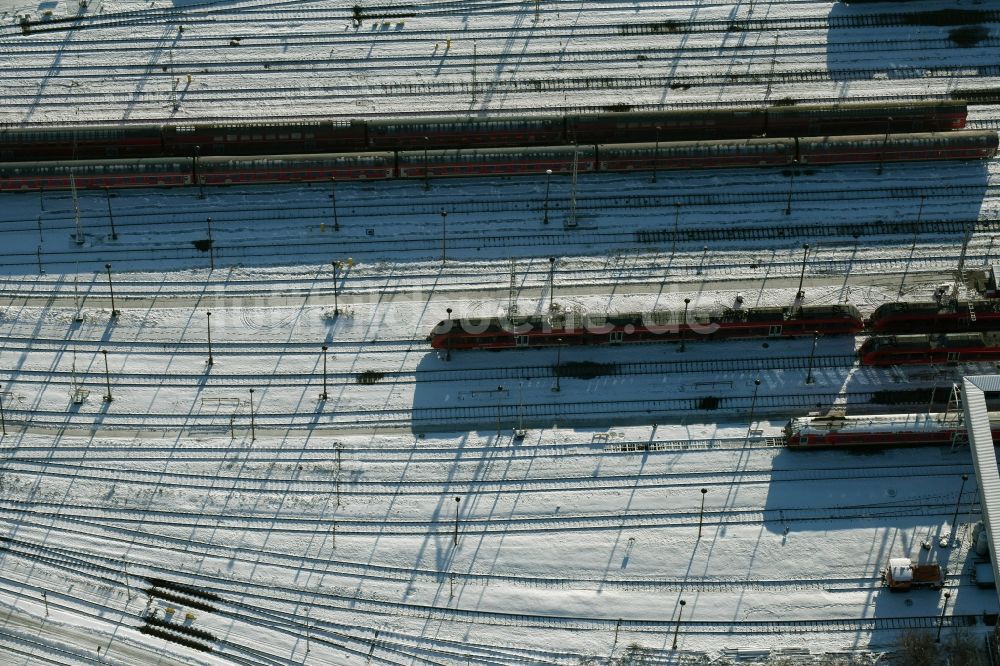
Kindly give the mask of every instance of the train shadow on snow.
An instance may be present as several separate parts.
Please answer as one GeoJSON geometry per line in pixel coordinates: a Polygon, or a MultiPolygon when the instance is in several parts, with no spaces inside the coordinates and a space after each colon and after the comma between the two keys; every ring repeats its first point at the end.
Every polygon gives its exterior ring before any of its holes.
{"type": "Polygon", "coordinates": [[[834,81],[850,81],[924,79],[936,67],[972,68],[985,67],[979,76],[992,76],[993,59],[987,52],[988,24],[996,21],[996,11],[984,6],[967,7],[929,6],[925,3],[902,3],[882,4],[856,1],[851,3],[835,2],[828,15],[827,56],[827,72],[834,81]],[[885,42],[891,43],[900,39],[908,48],[894,47],[887,62],[885,42]],[[928,51],[936,55],[928,65],[928,51]],[[867,42],[860,35],[871,35],[867,42]]]}

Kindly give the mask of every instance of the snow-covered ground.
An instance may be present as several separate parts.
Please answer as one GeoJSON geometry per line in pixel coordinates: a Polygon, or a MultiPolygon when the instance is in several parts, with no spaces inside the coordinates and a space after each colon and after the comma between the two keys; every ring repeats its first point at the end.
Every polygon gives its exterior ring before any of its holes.
{"type": "MultiPolygon", "coordinates": [[[[639,663],[756,654],[786,655],[890,650],[904,628],[984,633],[998,597],[970,580],[978,498],[966,450],[790,451],[779,446],[784,422],[807,412],[884,410],[868,401],[871,391],[947,387],[964,373],[992,371],[988,364],[888,370],[856,367],[854,338],[646,345],[641,347],[437,354],[424,339],[445,316],[680,310],[688,297],[694,309],[795,304],[800,281],[808,304],[853,303],[865,314],[894,299],[926,301],[940,284],[955,285],[961,295],[998,254],[989,222],[997,217],[998,164],[992,162],[842,167],[810,171],[739,171],[590,175],[551,182],[548,226],[541,221],[546,181],[530,177],[336,185],[336,229],[329,187],[319,186],[158,190],[4,195],[0,209],[0,395],[6,432],[0,442],[0,654],[2,663],[427,664],[639,663]],[[889,595],[879,578],[890,555],[939,562],[948,569],[946,591],[889,595]],[[151,625],[212,648],[205,652],[138,631],[151,625]],[[577,361],[607,364],[587,380],[554,370],[577,361]],[[899,235],[890,225],[920,220],[938,231],[899,235]],[[575,194],[579,227],[563,228],[575,194]],[[761,240],[744,240],[740,230],[768,230],[761,240]],[[194,243],[212,237],[212,255],[194,243]]],[[[90,2],[77,29],[21,35],[17,14],[52,22],[81,10],[74,2],[0,4],[0,54],[7,70],[0,122],[22,122],[487,111],[768,101],[940,96],[956,88],[994,86],[995,45],[956,48],[946,26],[876,29],[781,27],[783,20],[831,22],[892,6],[794,2],[430,4],[366,9],[356,26],[351,6],[322,3],[90,2]],[[634,33],[637,25],[764,20],[760,30],[634,33]],[[832,74],[794,82],[789,74],[814,70],[832,74]]],[[[996,127],[993,106],[969,114],[980,127],[996,127]]],[[[906,11],[952,6],[931,0],[906,4],[906,11]]]]}

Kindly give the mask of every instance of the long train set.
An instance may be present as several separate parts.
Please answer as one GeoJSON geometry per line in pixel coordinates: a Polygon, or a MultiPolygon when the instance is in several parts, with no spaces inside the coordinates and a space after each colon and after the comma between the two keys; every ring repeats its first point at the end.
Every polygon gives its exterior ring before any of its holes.
{"type": "Polygon", "coordinates": [[[965,131],[968,110],[965,101],[919,101],[877,104],[785,105],[756,109],[602,113],[581,115],[474,118],[428,118],[308,122],[55,127],[0,129],[0,191],[8,191],[315,182],[347,180],[419,179],[471,176],[501,176],[648,170],[802,166],[941,160],[980,160],[995,156],[999,139],[994,131],[965,131]]]}
{"type": "Polygon", "coordinates": [[[0,162],[92,159],[336,153],[489,147],[514,147],[676,141],[839,135],[888,134],[949,131],[965,128],[968,113],[966,101],[957,100],[872,103],[816,104],[785,104],[756,109],[696,109],[675,111],[619,112],[542,116],[520,115],[489,117],[433,117],[375,120],[320,119],[293,122],[263,121],[176,124],[80,125],[0,128],[0,162]]]}
{"type": "Polygon", "coordinates": [[[327,154],[244,156],[190,158],[186,157],[0,163],[0,191],[13,191],[145,187],[180,187],[194,184],[215,185],[320,182],[335,180],[370,180],[523,175],[554,173],[622,172],[652,170],[803,166],[818,167],[823,165],[944,160],[982,160],[996,155],[999,135],[992,131],[958,131],[909,134],[718,140],[712,141],[438,150],[327,154]]]}

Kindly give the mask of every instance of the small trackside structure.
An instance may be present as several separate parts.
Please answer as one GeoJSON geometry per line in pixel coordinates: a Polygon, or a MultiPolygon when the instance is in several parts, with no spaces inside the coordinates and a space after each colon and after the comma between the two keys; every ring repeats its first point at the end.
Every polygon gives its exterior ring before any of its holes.
{"type": "Polygon", "coordinates": [[[894,592],[905,592],[914,587],[929,587],[933,589],[940,589],[943,585],[943,573],[941,567],[936,564],[926,564],[922,565],[914,563],[908,558],[891,558],[883,576],[884,583],[894,592]]]}

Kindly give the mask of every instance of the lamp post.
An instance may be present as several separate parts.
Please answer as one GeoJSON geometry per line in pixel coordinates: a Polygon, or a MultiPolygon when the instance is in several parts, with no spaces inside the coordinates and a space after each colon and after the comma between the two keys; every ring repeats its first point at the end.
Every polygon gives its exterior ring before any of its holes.
{"type": "Polygon", "coordinates": [[[456,496],[454,499],[456,503],[456,509],[454,529],[454,545],[457,546],[458,544],[459,520],[459,516],[460,504],[461,498],[456,496]]]}
{"type": "Polygon", "coordinates": [[[791,205],[792,201],[793,188],[794,182],[794,178],[795,172],[793,167],[790,171],[790,175],[789,188],[786,205],[784,212],[785,215],[790,215],[792,211],[791,205]]]}
{"type": "Polygon", "coordinates": [[[560,367],[561,353],[561,347],[563,342],[563,338],[556,338],[556,362],[554,368],[555,380],[555,384],[552,390],[556,393],[561,391],[560,379],[561,375],[560,367]]]}
{"type": "Polygon", "coordinates": [[[333,275],[333,290],[335,302],[335,309],[334,314],[335,316],[339,315],[338,292],[338,274],[341,264],[339,261],[332,261],[333,275]]]}
{"type": "Polygon", "coordinates": [[[816,349],[817,341],[819,335],[818,331],[813,331],[813,336],[811,352],[808,361],[808,366],[807,375],[805,383],[810,384],[815,383],[812,374],[815,353],[816,349]]]}
{"type": "Polygon", "coordinates": [[[751,404],[750,408],[747,435],[746,439],[749,440],[750,433],[752,429],[756,402],[759,387],[761,383],[760,378],[754,380],[754,390],[752,396],[751,404]]]}
{"type": "Polygon", "coordinates": [[[327,384],[327,357],[328,345],[322,345],[323,359],[323,391],[318,398],[324,402],[328,399],[327,384]]]}
{"type": "Polygon", "coordinates": [[[428,156],[429,142],[429,137],[425,136],[423,137],[424,145],[424,187],[425,191],[430,190],[429,175],[429,160],[428,156]]]}
{"type": "Polygon", "coordinates": [[[544,203],[544,207],[543,224],[549,224],[549,203],[550,181],[552,173],[552,169],[546,169],[546,183],[544,203]]]}
{"type": "Polygon", "coordinates": [[[208,217],[206,220],[207,226],[207,232],[208,248],[210,259],[210,269],[214,272],[214,244],[212,236],[212,231],[211,226],[212,218],[208,217]]]}
{"type": "Polygon", "coordinates": [[[113,401],[113,398],[111,393],[110,380],[109,369],[107,357],[107,350],[102,350],[102,355],[103,355],[106,373],[106,386],[107,392],[103,399],[105,402],[109,403],[113,401]]]}
{"type": "Polygon", "coordinates": [[[708,491],[707,488],[701,488],[701,505],[699,517],[698,539],[699,541],[702,535],[703,518],[705,501],[705,497],[708,491]]]}
{"type": "Polygon", "coordinates": [[[920,205],[918,212],[917,220],[914,229],[910,252],[903,273],[898,291],[898,296],[901,297],[903,293],[905,281],[915,252],[915,247],[917,240],[925,200],[925,196],[921,196],[920,205]]]}
{"type": "Polygon", "coordinates": [[[685,343],[685,335],[688,318],[688,309],[691,298],[685,298],[684,301],[685,307],[682,322],[681,320],[679,328],[680,340],[680,345],[677,351],[683,352],[686,350],[685,343]]]}
{"type": "Polygon", "coordinates": [[[119,316],[119,311],[116,309],[115,304],[112,279],[111,272],[111,263],[106,263],[105,266],[107,272],[109,285],[109,289],[112,308],[111,317],[115,318],[119,316]]]}
{"type": "Polygon", "coordinates": [[[803,250],[804,250],[799,282],[796,297],[798,299],[804,299],[804,294],[803,288],[804,274],[810,247],[808,243],[803,245],[803,250]]]}
{"type": "Polygon", "coordinates": [[[679,607],[677,621],[675,626],[675,630],[673,638],[672,647],[673,650],[676,650],[678,646],[677,642],[683,609],[686,604],[685,600],[681,599],[679,602],[679,607]]]}
{"type": "Polygon", "coordinates": [[[446,225],[447,213],[445,210],[441,210],[442,224],[442,265],[446,264],[446,225]]]}
{"type": "Polygon", "coordinates": [[[255,426],[254,411],[253,396],[255,389],[251,388],[249,389],[250,399],[250,409],[251,431],[251,442],[255,441],[255,426]]]}
{"type": "Polygon", "coordinates": [[[199,162],[200,154],[200,145],[196,145],[194,148],[194,173],[198,183],[199,191],[197,198],[201,199],[205,199],[204,190],[204,177],[201,173],[199,162]]]}
{"type": "Polygon", "coordinates": [[[675,210],[674,230],[673,231],[671,251],[671,257],[673,257],[676,251],[676,248],[679,236],[679,219],[682,205],[681,202],[674,202],[675,210]]]}
{"type": "Polygon", "coordinates": [[[554,256],[549,256],[549,279],[550,287],[549,310],[551,313],[554,308],[554,266],[556,259],[554,256]]]}
{"type": "Polygon", "coordinates": [[[893,119],[890,115],[887,119],[885,135],[880,153],[880,156],[877,174],[881,176],[883,172],[884,158],[885,151],[890,133],[892,123],[893,119]]]}
{"type": "Polygon", "coordinates": [[[206,312],[207,320],[207,329],[208,351],[209,353],[207,363],[210,366],[214,365],[214,360],[212,352],[211,331],[211,311],[206,312]]]}
{"type": "Polygon", "coordinates": [[[112,240],[117,240],[118,236],[115,228],[111,204],[110,197],[110,191],[108,187],[104,187],[108,212],[111,231],[111,236],[112,240]]]}
{"type": "MultiPolygon", "coordinates": [[[[957,500],[954,514],[952,522],[952,528],[953,536],[957,531],[957,519],[964,490],[964,486],[969,477],[968,474],[962,474],[961,478],[962,480],[957,500]]],[[[951,540],[954,541],[954,535],[951,540]]]]}
{"type": "Polygon", "coordinates": [[[499,440],[501,428],[501,404],[504,388],[502,385],[498,385],[497,389],[497,439],[499,440]]]}
{"type": "MultiPolygon", "coordinates": [[[[448,324],[448,331],[451,332],[453,324],[451,316],[453,311],[450,307],[446,309],[448,324]]],[[[445,360],[450,362],[451,358],[451,351],[450,340],[446,343],[447,345],[445,355],[445,360]]]]}
{"type": "Polygon", "coordinates": [[[5,417],[4,415],[2,399],[2,394],[0,394],[0,428],[2,428],[2,434],[6,435],[5,417]]]}
{"type": "Polygon", "coordinates": [[[334,231],[339,231],[340,227],[337,213],[336,192],[336,186],[335,188],[336,181],[335,176],[330,176],[332,192],[331,196],[332,200],[332,206],[334,226],[334,231]]]}
{"type": "Polygon", "coordinates": [[[937,634],[935,641],[937,643],[941,643],[940,639],[944,620],[946,613],[950,597],[950,592],[945,591],[943,597],[944,595],[944,604],[941,616],[940,616],[938,625],[937,634]]]}
{"type": "Polygon", "coordinates": [[[655,142],[653,166],[653,171],[651,180],[652,184],[657,182],[657,168],[659,156],[659,147],[660,133],[662,129],[662,125],[656,125],[655,128],[656,133],[655,136],[655,142]]]}

